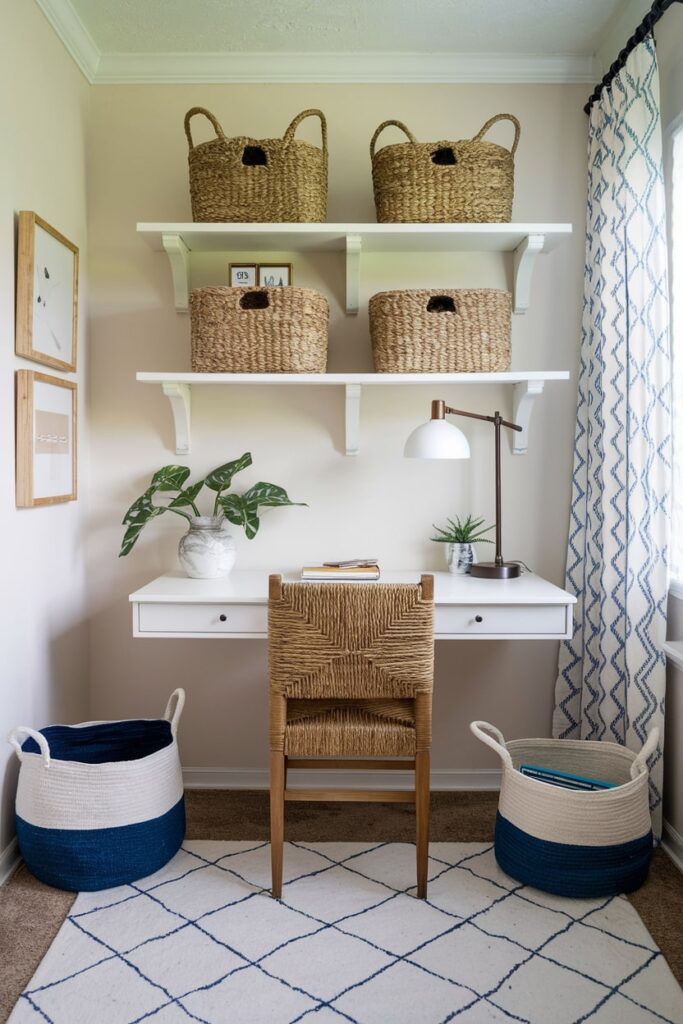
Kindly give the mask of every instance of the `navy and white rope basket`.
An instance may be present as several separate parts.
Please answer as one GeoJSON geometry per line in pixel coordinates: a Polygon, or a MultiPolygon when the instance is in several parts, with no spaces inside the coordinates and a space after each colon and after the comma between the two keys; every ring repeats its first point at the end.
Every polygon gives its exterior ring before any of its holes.
{"type": "Polygon", "coordinates": [[[176,736],[186,694],[179,688],[170,696],[163,719],[92,722],[69,726],[53,725],[39,731],[19,726],[8,736],[21,762],[16,800],[16,831],[21,854],[33,875],[54,887],[75,891],[97,890],[128,883],[160,869],[178,850],[186,833],[182,776],[176,736]]]}
{"type": "Polygon", "coordinates": [[[648,795],[648,757],[655,751],[660,731],[653,727],[638,755],[620,744],[585,740],[522,739],[506,742],[501,732],[487,722],[475,721],[469,726],[475,736],[498,753],[503,767],[495,833],[495,855],[501,869],[513,878],[547,892],[578,898],[593,898],[633,891],[645,881],[652,853],[653,841],[648,795]],[[576,791],[554,786],[522,774],[518,769],[523,764],[532,764],[562,772],[600,779],[614,786],[597,791],[576,791]]]}

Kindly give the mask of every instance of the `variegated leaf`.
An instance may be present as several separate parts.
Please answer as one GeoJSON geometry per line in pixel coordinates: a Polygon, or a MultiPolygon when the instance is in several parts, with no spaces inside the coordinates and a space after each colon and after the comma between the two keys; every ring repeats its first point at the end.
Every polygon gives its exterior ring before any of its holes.
{"type": "Polygon", "coordinates": [[[243,496],[246,503],[250,505],[269,507],[285,506],[290,505],[302,505],[306,503],[291,502],[284,488],[267,482],[258,482],[249,489],[243,496]]]}
{"type": "Polygon", "coordinates": [[[180,490],[191,473],[189,467],[178,465],[169,465],[162,468],[155,473],[150,484],[150,490],[155,491],[161,491],[180,490]]]}
{"type": "Polygon", "coordinates": [[[232,480],[235,475],[252,464],[252,457],[250,452],[246,452],[239,458],[223,465],[213,470],[205,479],[204,483],[212,490],[219,492],[226,489],[230,486],[232,480]]]}

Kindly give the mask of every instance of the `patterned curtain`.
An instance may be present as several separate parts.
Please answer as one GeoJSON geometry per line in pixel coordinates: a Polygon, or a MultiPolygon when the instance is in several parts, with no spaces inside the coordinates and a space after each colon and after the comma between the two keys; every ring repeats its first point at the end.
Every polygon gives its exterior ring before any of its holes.
{"type": "Polygon", "coordinates": [[[561,645],[553,725],[554,736],[615,741],[638,751],[652,725],[660,728],[660,746],[651,759],[650,799],[655,836],[661,835],[662,763],[665,667],[662,645],[666,635],[667,567],[671,480],[671,428],[669,330],[666,232],[658,71],[654,42],[651,35],[631,53],[623,70],[591,109],[589,132],[587,218],[584,297],[572,495],[565,587],[577,596],[572,639],[561,645]]]}

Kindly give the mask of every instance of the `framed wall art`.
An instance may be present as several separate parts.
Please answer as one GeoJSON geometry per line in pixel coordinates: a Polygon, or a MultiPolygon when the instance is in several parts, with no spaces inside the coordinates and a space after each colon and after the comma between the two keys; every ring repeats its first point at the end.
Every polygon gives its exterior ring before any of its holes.
{"type": "Polygon", "coordinates": [[[258,285],[262,287],[290,286],[293,282],[292,264],[259,264],[258,269],[258,285]]]}
{"type": "Polygon", "coordinates": [[[77,385],[73,382],[31,370],[18,370],[16,376],[16,504],[20,507],[32,507],[76,500],[77,496],[77,385]]]}
{"type": "Polygon", "coordinates": [[[229,285],[232,287],[244,287],[255,286],[257,283],[257,264],[230,263],[229,268],[229,285]]]}
{"type": "Polygon", "coordinates": [[[16,326],[15,350],[17,354],[59,370],[75,371],[77,363],[77,319],[79,251],[77,247],[32,211],[21,211],[19,215],[17,270],[16,326]]]}

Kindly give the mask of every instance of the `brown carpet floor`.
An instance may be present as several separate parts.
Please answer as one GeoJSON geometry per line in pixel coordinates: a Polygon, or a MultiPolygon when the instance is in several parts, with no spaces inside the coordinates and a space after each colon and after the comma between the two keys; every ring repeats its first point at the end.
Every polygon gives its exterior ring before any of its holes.
{"type": "MultiPolygon", "coordinates": [[[[0,891],[0,1021],[6,1021],[18,997],[30,979],[71,907],[75,896],[39,883],[23,865],[0,891]]],[[[296,841],[366,841],[369,836],[379,841],[414,841],[414,814],[410,805],[347,804],[294,804],[286,806],[286,838],[296,841]]],[[[187,792],[188,838],[237,840],[268,839],[268,796],[266,792],[198,790],[187,792]]],[[[662,850],[655,852],[648,881],[630,899],[668,961],[679,983],[683,986],[683,876],[662,850]]],[[[491,842],[498,793],[432,793],[430,837],[434,841],[491,842]]]]}

